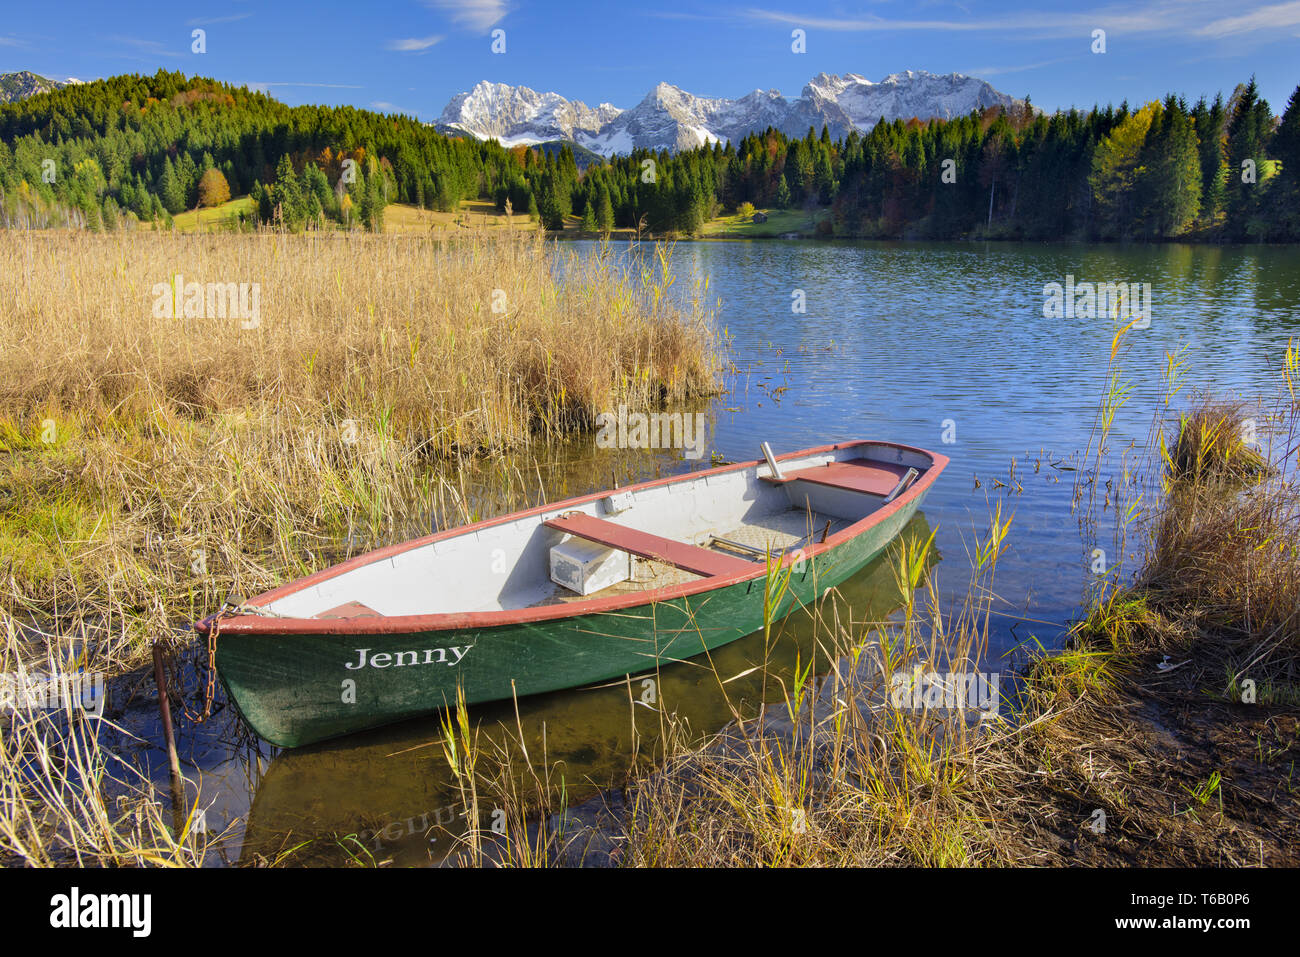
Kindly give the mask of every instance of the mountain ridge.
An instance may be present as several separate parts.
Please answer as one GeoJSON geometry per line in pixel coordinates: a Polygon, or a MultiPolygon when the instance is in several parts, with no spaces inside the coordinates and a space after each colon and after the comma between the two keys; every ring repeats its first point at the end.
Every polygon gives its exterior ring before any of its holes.
{"type": "Polygon", "coordinates": [[[0,103],[12,102],[41,93],[53,91],[69,85],[82,83],[78,79],[70,77],[63,80],[55,80],[27,70],[5,73],[0,73],[0,103]]]}
{"type": "Polygon", "coordinates": [[[607,157],[640,149],[679,151],[719,141],[737,141],[745,135],[771,127],[794,137],[825,126],[837,140],[853,131],[865,133],[881,120],[949,118],[996,106],[1009,109],[1023,106],[1025,102],[1000,92],[985,81],[958,73],[942,74],[908,70],[874,82],[857,73],[815,75],[793,101],[776,90],[757,89],[738,98],[700,97],[661,81],[635,106],[625,111],[605,102],[595,108],[553,92],[539,92],[527,87],[481,81],[474,88],[451,99],[434,125],[446,132],[499,141],[506,146],[567,139],[607,157]]]}

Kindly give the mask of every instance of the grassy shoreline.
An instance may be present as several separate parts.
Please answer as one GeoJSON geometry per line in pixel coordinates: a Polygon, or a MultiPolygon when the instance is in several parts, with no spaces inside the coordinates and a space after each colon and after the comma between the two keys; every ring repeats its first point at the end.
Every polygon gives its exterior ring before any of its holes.
{"type": "MultiPolygon", "coordinates": [[[[1291,866],[1300,863],[1300,612],[1300,491],[1293,459],[1300,422],[1291,375],[1287,395],[1274,421],[1280,461],[1269,463],[1243,440],[1243,406],[1204,404],[1155,430],[1163,497],[1143,518],[1151,537],[1134,581],[1099,590],[1062,651],[1039,653],[1011,677],[1005,712],[989,722],[974,722],[968,708],[901,707],[889,698],[890,677],[917,667],[967,675],[981,667],[997,561],[1013,523],[996,512],[976,544],[974,574],[964,607],[941,610],[921,549],[905,544],[893,557],[904,613],[874,636],[835,621],[821,623],[821,642],[841,664],[818,683],[784,685],[791,699],[756,719],[736,713],[732,726],[700,745],[681,728],[661,767],[636,774],[598,826],[565,827],[566,812],[539,788],[530,807],[549,825],[530,830],[522,812],[505,840],[483,831],[461,838],[465,863],[591,863],[633,866],[1291,866]]],[[[479,802],[506,800],[488,787],[467,781],[479,802]]]]}
{"type": "Polygon", "coordinates": [[[715,390],[721,352],[699,290],[678,292],[665,249],[620,267],[608,249],[582,258],[533,236],[472,234],[459,242],[355,236],[327,241],[271,233],[205,236],[0,233],[0,294],[13,304],[0,377],[0,613],[28,621],[93,622],[123,668],[140,661],[149,636],[191,619],[235,589],[247,594],[308,571],[325,555],[400,540],[428,527],[432,502],[449,515],[458,461],[585,431],[602,409],[679,407],[715,390]],[[213,300],[172,294],[193,285],[249,283],[261,288],[255,316],[208,314],[213,300]]]}
{"type": "MultiPolygon", "coordinates": [[[[584,257],[522,232],[410,238],[255,234],[184,235],[140,232],[0,232],[0,294],[8,303],[0,379],[0,674],[79,668],[114,679],[142,666],[155,640],[187,644],[186,626],[234,592],[252,594],[369,548],[423,534],[433,523],[469,521],[472,497],[464,482],[473,469],[492,473],[506,489],[523,489],[533,478],[500,473],[500,451],[530,447],[589,429],[600,410],[685,406],[716,390],[721,350],[701,291],[677,288],[667,250],[648,250],[621,261],[608,248],[584,257]]],[[[113,771],[92,724],[70,714],[35,712],[5,718],[0,756],[0,857],[32,864],[195,862],[202,856],[164,821],[147,780],[113,771]]]]}
{"type": "MultiPolygon", "coordinates": [[[[577,260],[534,234],[392,243],[381,237],[137,235],[0,235],[0,293],[14,300],[12,347],[0,361],[0,672],[54,656],[117,675],[139,668],[152,640],[214,608],[232,589],[250,593],[444,520],[469,521],[470,462],[493,464],[495,451],[582,432],[599,408],[690,403],[715,388],[719,348],[700,289],[678,294],[665,250],[622,270],[605,254],[577,260]],[[179,272],[198,281],[259,281],[265,290],[257,325],[207,315],[172,320],[152,314],[153,286],[179,272]]],[[[917,667],[963,675],[983,669],[999,557],[1015,533],[1013,518],[996,510],[976,539],[967,603],[941,608],[927,541],[900,540],[892,559],[902,613],[869,629],[817,617],[819,653],[835,666],[811,682],[806,662],[773,674],[788,703],[745,715],[703,744],[665,714],[661,764],[634,772],[599,836],[607,860],[625,865],[1272,865],[1300,863],[1300,615],[1300,493],[1295,476],[1297,351],[1286,355],[1286,394],[1273,420],[1280,460],[1269,463],[1247,445],[1243,407],[1203,405],[1153,428],[1160,495],[1141,522],[1151,536],[1135,580],[1098,590],[1064,650],[1040,655],[1007,682],[1004,710],[980,722],[965,708],[901,706],[890,698],[892,677],[917,667]]],[[[30,865],[199,865],[210,844],[190,831],[191,805],[170,821],[147,778],[112,770],[95,724],[66,713],[11,720],[0,748],[0,861],[30,865]]],[[[504,776],[477,759],[469,715],[448,713],[442,741],[473,821],[490,797],[507,815],[505,838],[485,823],[454,836],[467,863],[587,863],[591,829],[567,830],[564,780],[530,764],[504,776]]],[[[1123,391],[1115,378],[1100,411],[1100,447],[1123,391]]],[[[504,485],[534,492],[542,482],[501,472],[504,485]]]]}
{"type": "MultiPolygon", "coordinates": [[[[1039,654],[1015,678],[1012,718],[972,735],[962,719],[943,712],[911,714],[883,707],[870,716],[834,709],[829,717],[808,716],[804,740],[755,730],[681,756],[672,770],[646,778],[623,840],[628,860],[656,864],[1227,866],[1295,866],[1300,860],[1300,676],[1300,491],[1292,458],[1300,432],[1300,409],[1289,388],[1277,443],[1286,467],[1271,470],[1242,439],[1244,414],[1240,405],[1207,405],[1181,417],[1174,434],[1162,441],[1165,497],[1149,517],[1152,539],[1134,583],[1099,594],[1061,652],[1039,654]],[[742,806],[766,810],[720,829],[725,809],[742,806]],[[873,729],[856,748],[843,743],[844,723],[873,729]],[[795,834],[781,805],[799,808],[803,829],[795,834]],[[806,786],[792,795],[788,770],[802,767],[806,786]]],[[[893,645],[921,651],[878,663],[876,682],[915,661],[934,662],[941,635],[958,647],[944,659],[968,667],[983,635],[977,625],[991,586],[977,572],[968,606],[948,622],[936,607],[920,627],[906,615],[893,645]]],[[[836,686],[833,701],[856,700],[836,686]]],[[[998,540],[996,517],[984,542],[998,540]]]]}
{"type": "MultiPolygon", "coordinates": [[[[834,226],[830,208],[800,209],[755,209],[769,218],[760,224],[738,213],[721,213],[704,223],[696,234],[639,234],[635,228],[617,227],[604,234],[582,231],[580,216],[568,215],[562,231],[544,231],[524,214],[508,216],[486,200],[463,200],[455,211],[444,212],[395,203],[385,207],[384,236],[465,235],[476,231],[493,233],[511,231],[543,234],[546,238],[563,241],[653,242],[657,241],[690,242],[756,240],[794,240],[894,242],[943,242],[957,244],[980,242],[1028,242],[1022,237],[995,231],[988,233],[979,232],[957,239],[932,240],[913,231],[900,236],[893,235],[845,233],[834,226]]],[[[175,216],[177,232],[227,232],[238,227],[238,214],[250,212],[249,198],[241,196],[215,209],[190,210],[175,216]]],[[[1202,235],[1188,235],[1148,242],[1153,245],[1203,244],[1222,245],[1222,241],[1202,235]]],[[[1118,240],[1097,241],[1074,237],[1052,241],[1035,239],[1033,243],[1050,245],[1087,243],[1101,246],[1114,245],[1118,240]]],[[[347,230],[332,224],[324,234],[346,234],[347,230]]],[[[1292,243],[1259,243],[1263,245],[1296,245],[1292,243]]]]}

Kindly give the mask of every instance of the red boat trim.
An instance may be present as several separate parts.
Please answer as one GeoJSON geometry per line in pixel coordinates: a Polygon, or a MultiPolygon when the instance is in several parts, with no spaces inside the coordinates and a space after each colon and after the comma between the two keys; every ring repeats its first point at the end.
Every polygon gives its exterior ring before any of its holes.
{"type": "MultiPolygon", "coordinates": [[[[243,615],[222,619],[221,634],[266,635],[366,635],[492,628],[609,612],[704,593],[766,576],[766,565],[755,563],[753,571],[703,578],[691,582],[638,593],[547,606],[474,612],[461,612],[367,618],[290,618],[243,615]]],[[[556,517],[575,506],[600,500],[612,493],[604,490],[442,531],[368,552],[257,596],[245,604],[263,606],[348,571],[439,541],[534,515],[554,513],[556,517]]],[[[877,446],[917,453],[931,458],[931,466],[898,499],[820,542],[784,557],[782,565],[813,558],[852,539],[891,516],[928,490],[949,462],[948,457],[921,448],[873,440],[859,440],[791,452],[777,457],[778,462],[857,447],[877,446]]],[[[627,486],[618,491],[629,492],[765,465],[760,459],[693,472],[689,472],[627,486]]],[[[215,614],[195,624],[196,631],[206,634],[215,614]]]]}

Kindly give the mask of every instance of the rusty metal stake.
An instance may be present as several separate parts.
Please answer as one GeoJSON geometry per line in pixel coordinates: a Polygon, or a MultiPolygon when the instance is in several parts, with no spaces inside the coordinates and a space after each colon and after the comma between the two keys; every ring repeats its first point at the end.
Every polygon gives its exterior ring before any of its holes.
{"type": "Polygon", "coordinates": [[[176,841],[182,839],[181,831],[186,820],[184,791],[175,739],[163,659],[163,653],[159,642],[153,641],[152,648],[154,667],[154,675],[158,693],[159,709],[168,752],[173,809],[173,821],[176,841]]]}

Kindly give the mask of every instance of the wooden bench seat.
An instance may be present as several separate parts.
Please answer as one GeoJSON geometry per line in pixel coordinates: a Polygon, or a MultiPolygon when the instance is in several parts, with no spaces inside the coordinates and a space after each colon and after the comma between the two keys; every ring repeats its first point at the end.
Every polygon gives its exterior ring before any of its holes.
{"type": "Polygon", "coordinates": [[[753,571],[754,563],[744,559],[719,553],[703,547],[666,538],[577,512],[572,512],[544,523],[547,527],[649,559],[662,562],[705,577],[728,576],[753,571]]]}
{"type": "Polygon", "coordinates": [[[783,484],[796,480],[806,481],[830,487],[886,497],[905,476],[909,467],[905,465],[858,458],[821,465],[795,471],[785,471],[781,480],[764,475],[765,480],[779,484],[783,484]]]}
{"type": "Polygon", "coordinates": [[[356,618],[383,617],[380,613],[358,601],[351,601],[330,609],[320,612],[314,616],[318,619],[335,619],[356,618]]]}

